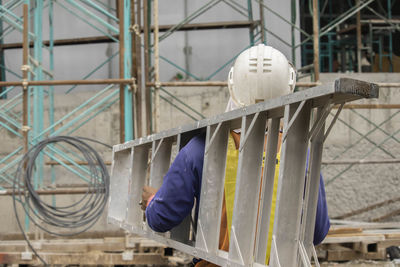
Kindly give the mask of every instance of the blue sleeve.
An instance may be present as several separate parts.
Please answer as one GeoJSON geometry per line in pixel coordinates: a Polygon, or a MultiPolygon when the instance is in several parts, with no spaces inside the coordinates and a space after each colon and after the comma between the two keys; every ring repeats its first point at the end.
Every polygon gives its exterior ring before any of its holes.
{"type": "Polygon", "coordinates": [[[190,142],[180,151],[164,177],[162,185],[149,204],[145,211],[148,225],[155,231],[160,232],[165,232],[180,224],[185,217],[190,214],[194,203],[194,198],[197,197],[200,190],[199,186],[201,179],[203,161],[199,162],[198,157],[204,156],[204,143],[194,141],[190,142]],[[203,150],[201,156],[201,147],[203,150]]]}
{"type": "Polygon", "coordinates": [[[329,230],[330,226],[330,222],[328,214],[327,204],[326,200],[324,184],[323,179],[321,174],[320,179],[319,194],[318,199],[316,217],[315,227],[314,232],[314,237],[313,241],[314,245],[318,245],[319,244],[323,241],[327,234],[329,230]]]}

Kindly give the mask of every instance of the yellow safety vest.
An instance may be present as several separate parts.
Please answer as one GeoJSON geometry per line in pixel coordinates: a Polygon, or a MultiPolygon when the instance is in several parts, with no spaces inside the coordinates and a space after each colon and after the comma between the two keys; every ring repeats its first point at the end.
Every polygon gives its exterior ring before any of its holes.
{"type": "MultiPolygon", "coordinates": [[[[232,136],[229,136],[227,158],[226,170],[225,179],[225,194],[226,206],[228,233],[230,238],[230,232],[232,221],[235,194],[236,180],[239,151],[236,148],[232,136]]],[[[276,202],[276,198],[278,183],[279,168],[280,156],[280,152],[277,155],[277,164],[275,170],[275,175],[273,193],[271,207],[271,214],[269,226],[268,242],[267,246],[266,257],[266,264],[268,264],[270,253],[272,237],[273,229],[273,225],[276,202]]],[[[265,151],[264,156],[265,158],[265,151]]],[[[264,160],[263,165],[264,167],[264,160]]]]}

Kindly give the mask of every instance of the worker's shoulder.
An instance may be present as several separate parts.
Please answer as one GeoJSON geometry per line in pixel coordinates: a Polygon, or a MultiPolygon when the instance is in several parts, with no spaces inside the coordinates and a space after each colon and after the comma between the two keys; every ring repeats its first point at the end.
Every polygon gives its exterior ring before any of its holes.
{"type": "Polygon", "coordinates": [[[182,150],[187,156],[196,158],[199,157],[203,158],[204,154],[205,144],[205,134],[201,134],[194,136],[182,149],[182,150]]]}

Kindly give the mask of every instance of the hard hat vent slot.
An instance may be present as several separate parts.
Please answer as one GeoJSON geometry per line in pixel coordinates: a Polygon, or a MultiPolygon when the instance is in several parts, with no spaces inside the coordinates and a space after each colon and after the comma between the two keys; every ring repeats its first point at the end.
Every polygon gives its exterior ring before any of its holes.
{"type": "Polygon", "coordinates": [[[266,72],[272,72],[272,67],[271,69],[272,65],[271,63],[263,63],[263,70],[264,74],[266,72]]]}
{"type": "Polygon", "coordinates": [[[257,72],[257,58],[250,58],[249,61],[249,71],[252,72],[257,72]]]}

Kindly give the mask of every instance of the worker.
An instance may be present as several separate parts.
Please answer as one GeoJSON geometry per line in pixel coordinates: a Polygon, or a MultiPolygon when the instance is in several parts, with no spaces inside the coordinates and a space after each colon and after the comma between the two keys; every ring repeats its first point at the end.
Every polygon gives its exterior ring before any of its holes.
{"type": "MultiPolygon", "coordinates": [[[[154,231],[165,232],[170,230],[181,223],[191,212],[196,199],[195,213],[198,213],[202,177],[205,142],[205,133],[200,133],[189,141],[179,152],[164,178],[162,186],[158,189],[146,186],[143,189],[141,205],[145,212],[148,224],[154,231]]],[[[251,47],[240,54],[230,72],[228,78],[228,84],[230,95],[226,111],[228,111],[261,101],[291,93],[295,83],[295,72],[293,67],[282,53],[272,47],[261,44],[251,47]]],[[[221,222],[219,248],[225,251],[229,251],[229,237],[232,219],[237,164],[240,135],[239,131],[231,131],[228,143],[227,164],[225,178],[224,199],[221,222]]],[[[314,236],[314,244],[320,244],[325,237],[330,227],[323,181],[321,175],[314,236]]],[[[280,147],[278,147],[278,159],[276,169],[273,200],[271,212],[271,219],[269,227],[269,237],[271,237],[272,230],[279,169],[279,157],[280,147]]],[[[206,261],[202,260],[196,263],[196,267],[217,266],[206,261]]],[[[268,261],[271,239],[266,252],[268,261]]]]}

